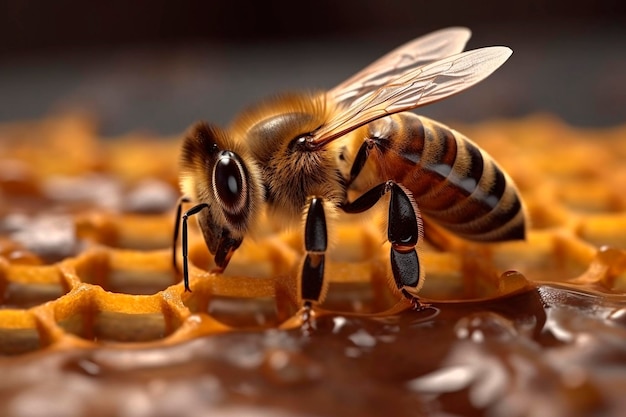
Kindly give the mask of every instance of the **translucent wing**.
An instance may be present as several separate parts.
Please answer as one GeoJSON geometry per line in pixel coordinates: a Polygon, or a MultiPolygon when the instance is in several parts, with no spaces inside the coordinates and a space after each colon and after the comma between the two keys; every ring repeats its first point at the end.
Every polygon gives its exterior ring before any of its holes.
{"type": "Polygon", "coordinates": [[[369,93],[410,71],[416,68],[445,57],[462,52],[471,35],[471,31],[463,27],[452,27],[433,32],[413,40],[393,50],[368,66],[347,80],[332,89],[328,93],[335,102],[348,107],[352,101],[369,93]]]}
{"type": "Polygon", "coordinates": [[[501,46],[494,46],[463,52],[414,69],[393,80],[372,92],[354,99],[349,107],[345,107],[336,112],[331,119],[317,130],[309,140],[311,147],[319,147],[367,123],[390,114],[413,109],[445,98],[471,87],[488,76],[505,62],[512,53],[511,49],[501,46]]]}

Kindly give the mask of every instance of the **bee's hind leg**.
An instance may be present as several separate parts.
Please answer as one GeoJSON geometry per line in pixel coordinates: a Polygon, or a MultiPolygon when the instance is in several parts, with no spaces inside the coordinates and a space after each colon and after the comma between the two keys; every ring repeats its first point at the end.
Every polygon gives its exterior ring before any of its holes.
{"type": "Polygon", "coordinates": [[[401,294],[412,302],[415,308],[421,307],[417,294],[422,284],[422,272],[418,256],[415,247],[423,234],[421,218],[417,207],[408,190],[393,181],[389,180],[374,187],[352,202],[343,204],[341,208],[347,213],[360,213],[374,206],[385,193],[391,192],[388,214],[388,225],[387,229],[388,239],[391,244],[390,255],[391,268],[396,287],[401,294]]]}

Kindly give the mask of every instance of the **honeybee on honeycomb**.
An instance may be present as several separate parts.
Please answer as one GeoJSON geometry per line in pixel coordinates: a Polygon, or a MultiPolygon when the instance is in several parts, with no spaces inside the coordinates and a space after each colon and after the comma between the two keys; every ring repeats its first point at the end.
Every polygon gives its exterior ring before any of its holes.
{"type": "Polygon", "coordinates": [[[467,28],[452,27],[424,35],[397,48],[329,91],[283,94],[253,105],[237,117],[227,130],[206,122],[198,122],[189,131],[182,146],[180,183],[183,195],[178,208],[173,249],[173,264],[177,269],[177,241],[181,221],[184,289],[189,290],[188,251],[188,218],[195,215],[208,248],[214,257],[215,272],[222,272],[246,236],[257,227],[262,207],[286,226],[304,220],[304,256],[297,281],[297,302],[309,307],[324,300],[328,287],[324,272],[329,231],[338,213],[362,213],[388,197],[387,239],[391,244],[389,259],[391,269],[389,287],[419,308],[418,293],[424,282],[424,272],[416,248],[424,236],[422,217],[468,240],[491,242],[524,239],[526,224],[525,210],[517,188],[505,171],[481,148],[462,134],[440,123],[408,111],[461,92],[487,77],[508,59],[513,51],[503,46],[486,47],[462,52],[471,32],[467,28]],[[182,203],[194,203],[183,214],[182,203]]]}
{"type": "MultiPolygon", "coordinates": [[[[172,410],[183,415],[345,415],[374,416],[384,413],[396,416],[428,415],[547,415],[556,416],[623,415],[626,365],[626,193],[626,125],[603,128],[572,127],[553,114],[534,114],[514,120],[492,119],[456,127],[479,144],[471,147],[461,134],[428,119],[399,112],[369,122],[303,155],[319,158],[336,176],[299,201],[277,199],[261,156],[289,156],[289,141],[273,133],[310,130],[305,115],[320,122],[319,106],[335,114],[343,96],[350,104],[367,106],[383,73],[368,82],[375,89],[353,98],[343,95],[326,103],[274,99],[242,114],[227,130],[208,125],[218,147],[199,176],[199,165],[187,173],[186,186],[203,186],[199,210],[211,222],[246,236],[222,275],[209,273],[213,264],[202,240],[189,235],[189,276],[193,292],[186,292],[181,277],[171,269],[172,210],[176,210],[178,168],[172,155],[180,151],[180,139],[134,135],[104,139],[82,113],[0,124],[0,415],[8,417],[41,414],[161,415],[172,410]],[[477,191],[487,191],[487,180],[499,183],[486,149],[514,180],[523,199],[525,240],[486,245],[471,241],[521,232],[514,222],[490,222],[484,232],[455,229],[440,215],[446,191],[462,211],[477,204],[464,194],[478,177],[477,191]],[[431,308],[414,311],[398,289],[390,265],[390,251],[401,252],[400,259],[411,259],[416,246],[421,274],[426,268],[428,280],[416,296],[431,308]],[[254,202],[246,228],[238,231],[211,187],[216,162],[223,167],[214,175],[231,188],[219,190],[222,200],[245,185],[254,202]],[[418,233],[417,245],[397,239],[389,243],[379,224],[389,213],[390,206],[415,213],[418,233]],[[315,196],[323,210],[329,251],[308,250],[308,263],[321,260],[322,273],[302,275],[303,235],[317,249],[325,234],[300,234],[302,224],[315,232],[324,223],[310,207],[315,196]],[[287,232],[266,221],[265,207],[277,216],[277,226],[293,224],[287,232]],[[346,211],[343,207],[365,207],[388,191],[360,216],[346,211]],[[295,281],[301,281],[299,301],[295,298],[295,281]],[[250,176],[237,175],[245,167],[250,176]]],[[[452,56],[461,52],[463,30],[455,27],[457,46],[442,45],[452,56]]],[[[422,48],[420,58],[427,67],[444,56],[422,48]]],[[[513,200],[508,177],[500,202],[513,200]]],[[[308,158],[274,161],[301,166],[308,158]]],[[[248,203],[237,195],[231,204],[248,203]]],[[[413,275],[399,275],[408,282],[413,275]]]]}

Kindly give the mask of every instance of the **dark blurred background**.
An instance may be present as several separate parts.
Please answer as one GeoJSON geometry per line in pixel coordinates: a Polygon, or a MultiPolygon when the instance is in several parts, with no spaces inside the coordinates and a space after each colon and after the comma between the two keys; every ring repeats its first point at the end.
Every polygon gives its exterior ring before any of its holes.
{"type": "Polygon", "coordinates": [[[453,25],[467,26],[474,31],[468,49],[501,43],[515,50],[510,60],[489,79],[464,93],[418,110],[423,114],[445,120],[473,121],[496,117],[515,117],[548,111],[578,126],[603,126],[626,122],[626,1],[475,1],[329,1],[179,1],[149,0],[99,2],[72,0],[44,1],[0,0],[0,121],[30,119],[74,108],[92,111],[101,121],[103,135],[118,135],[133,130],[147,130],[162,134],[177,134],[198,118],[225,124],[246,104],[272,93],[293,89],[328,89],[395,46],[430,31],[453,25]]]}

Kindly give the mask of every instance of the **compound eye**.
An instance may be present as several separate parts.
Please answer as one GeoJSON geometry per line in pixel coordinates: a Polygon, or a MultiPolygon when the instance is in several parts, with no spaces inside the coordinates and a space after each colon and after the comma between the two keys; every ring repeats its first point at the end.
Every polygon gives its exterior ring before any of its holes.
{"type": "Polygon", "coordinates": [[[233,213],[239,212],[244,208],[246,201],[246,181],[244,168],[238,156],[232,152],[228,151],[222,151],[219,155],[214,168],[213,179],[214,187],[216,196],[228,212],[233,213]]]}

